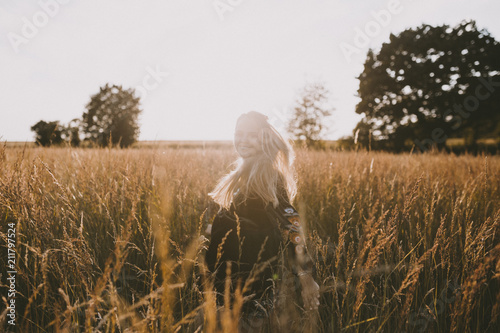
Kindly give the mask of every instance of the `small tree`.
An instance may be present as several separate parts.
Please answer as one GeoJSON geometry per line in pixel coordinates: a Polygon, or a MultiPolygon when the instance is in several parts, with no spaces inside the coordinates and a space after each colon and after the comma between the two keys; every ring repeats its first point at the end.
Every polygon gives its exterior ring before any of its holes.
{"type": "Polygon", "coordinates": [[[36,136],[36,144],[43,146],[49,146],[53,144],[60,144],[63,142],[62,135],[63,130],[58,121],[46,122],[41,120],[31,127],[31,131],[35,132],[36,136]]]}
{"type": "Polygon", "coordinates": [[[105,146],[110,143],[114,145],[118,144],[122,147],[127,147],[136,141],[139,133],[138,116],[142,110],[139,107],[139,98],[134,96],[136,90],[132,89],[125,90],[120,86],[107,84],[103,87],[101,87],[99,93],[92,96],[90,102],[86,105],[87,112],[84,112],[82,119],[82,128],[87,140],[93,141],[101,146],[105,146]]]}
{"type": "Polygon", "coordinates": [[[293,114],[288,124],[288,132],[296,139],[304,143],[309,147],[316,147],[321,145],[321,139],[325,129],[324,120],[326,117],[331,116],[334,109],[328,105],[328,97],[329,91],[320,83],[312,83],[305,86],[299,96],[293,109],[293,114]]]}
{"type": "Polygon", "coordinates": [[[68,142],[71,146],[75,147],[79,146],[81,141],[80,136],[80,129],[79,129],[81,120],[77,119],[72,119],[68,124],[68,125],[63,127],[62,134],[64,141],[68,142]]]}

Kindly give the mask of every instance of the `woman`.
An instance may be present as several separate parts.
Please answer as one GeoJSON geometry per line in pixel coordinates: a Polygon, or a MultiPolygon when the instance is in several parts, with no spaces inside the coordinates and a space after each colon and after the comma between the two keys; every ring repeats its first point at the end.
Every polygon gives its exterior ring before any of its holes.
{"type": "Polygon", "coordinates": [[[213,191],[209,194],[220,207],[219,211],[213,222],[209,247],[206,254],[206,261],[209,269],[214,273],[216,290],[218,294],[218,304],[223,305],[227,265],[231,261],[231,287],[233,291],[239,281],[245,295],[251,295],[251,301],[244,303],[243,316],[267,316],[270,312],[276,282],[282,278],[279,262],[282,253],[286,259],[284,264],[297,276],[301,286],[303,305],[306,309],[316,309],[319,303],[319,288],[312,275],[314,266],[306,250],[298,213],[290,203],[296,195],[296,184],[293,168],[294,153],[291,147],[268,121],[266,115],[253,111],[240,116],[237,121],[234,139],[234,145],[240,157],[235,163],[236,168],[220,180],[213,191]]]}

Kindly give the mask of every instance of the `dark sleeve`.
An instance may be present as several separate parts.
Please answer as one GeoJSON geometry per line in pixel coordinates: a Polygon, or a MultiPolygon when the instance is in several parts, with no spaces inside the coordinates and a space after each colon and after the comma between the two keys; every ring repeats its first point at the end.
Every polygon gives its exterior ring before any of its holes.
{"type": "Polygon", "coordinates": [[[213,272],[224,262],[229,260],[233,260],[235,242],[237,247],[237,236],[232,223],[232,220],[227,217],[226,212],[222,211],[216,215],[212,225],[211,237],[209,245],[205,255],[205,260],[210,271],[213,272]]]}

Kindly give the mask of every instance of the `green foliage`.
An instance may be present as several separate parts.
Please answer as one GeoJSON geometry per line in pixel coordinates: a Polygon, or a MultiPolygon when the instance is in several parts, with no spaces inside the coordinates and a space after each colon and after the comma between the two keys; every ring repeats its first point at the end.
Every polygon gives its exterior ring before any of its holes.
{"type": "Polygon", "coordinates": [[[119,144],[122,147],[128,147],[137,140],[139,132],[138,117],[142,110],[139,105],[140,99],[134,96],[134,89],[125,90],[120,86],[107,84],[103,87],[101,87],[99,93],[92,96],[90,102],[86,105],[87,112],[84,112],[82,119],[82,127],[87,140],[90,140],[100,146],[115,145],[119,144]]]}
{"type": "Polygon", "coordinates": [[[353,131],[360,130],[359,134],[364,143],[370,130],[381,148],[399,151],[410,147],[415,140],[433,139],[438,148],[444,147],[446,137],[464,137],[466,132],[473,142],[479,137],[494,137],[500,135],[497,125],[500,121],[500,90],[498,86],[500,66],[500,44],[485,30],[478,30],[474,21],[464,21],[452,28],[446,25],[434,27],[426,24],[414,29],[407,29],[396,36],[391,34],[389,43],[384,43],[378,53],[369,50],[363,71],[359,77],[360,83],[358,93],[361,100],[356,107],[356,112],[366,116],[353,131]],[[442,130],[442,134],[437,135],[436,129],[442,130]],[[483,82],[495,82],[489,85],[483,82]]]}
{"type": "Polygon", "coordinates": [[[328,106],[328,90],[320,83],[312,83],[305,86],[297,100],[293,110],[293,114],[288,124],[288,132],[297,140],[309,147],[324,148],[324,143],[320,141],[325,129],[324,119],[332,114],[334,109],[328,106]]]}
{"type": "Polygon", "coordinates": [[[31,131],[36,132],[36,144],[43,146],[49,146],[55,144],[61,144],[63,141],[62,136],[63,128],[58,121],[46,122],[41,120],[31,127],[31,131]]]}

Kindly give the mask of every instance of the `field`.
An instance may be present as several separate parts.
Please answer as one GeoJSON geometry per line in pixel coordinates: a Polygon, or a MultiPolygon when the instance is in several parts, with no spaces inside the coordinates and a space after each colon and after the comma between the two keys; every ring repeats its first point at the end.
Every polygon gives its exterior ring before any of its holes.
{"type": "MultiPolygon", "coordinates": [[[[208,148],[145,147],[138,149],[0,148],[1,317],[0,328],[20,332],[194,332],[201,308],[205,312],[203,332],[216,331],[216,309],[203,259],[208,237],[204,232],[218,210],[206,195],[228,168],[236,156],[230,147],[208,148]],[[15,300],[15,327],[9,324],[9,292],[14,287],[17,293],[15,300]],[[7,248],[16,253],[14,265],[7,248]]],[[[317,280],[321,290],[321,303],[318,313],[302,311],[296,306],[279,314],[284,332],[497,332],[500,326],[500,156],[432,154],[394,154],[362,151],[355,152],[313,151],[298,149],[296,163],[300,191],[294,203],[306,224],[308,248],[316,263],[317,280]]],[[[239,314],[237,305],[233,310],[222,310],[222,329],[234,333],[239,314]]]]}

